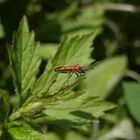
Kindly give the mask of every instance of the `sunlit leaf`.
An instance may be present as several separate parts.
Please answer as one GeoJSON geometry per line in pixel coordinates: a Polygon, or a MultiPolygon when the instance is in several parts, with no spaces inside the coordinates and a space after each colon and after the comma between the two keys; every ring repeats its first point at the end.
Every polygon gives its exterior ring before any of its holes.
{"type": "Polygon", "coordinates": [[[139,83],[129,82],[125,82],[123,85],[124,93],[126,102],[129,110],[132,115],[135,119],[137,121],[140,123],[140,108],[139,110],[140,102],[140,85],[139,83]]]}
{"type": "Polygon", "coordinates": [[[39,47],[37,43],[35,43],[34,38],[34,33],[29,31],[26,17],[23,17],[20,23],[18,31],[14,34],[13,39],[12,45],[8,46],[9,53],[11,66],[13,71],[13,74],[15,82],[16,89],[17,93],[22,95],[23,98],[25,98],[28,90],[30,89],[36,78],[36,74],[37,74],[40,63],[39,52],[39,47]]]}
{"type": "Polygon", "coordinates": [[[46,140],[61,140],[56,134],[56,133],[51,132],[47,132],[46,136],[45,137],[46,140]]]}
{"type": "Polygon", "coordinates": [[[103,16],[104,12],[102,9],[93,8],[87,7],[89,8],[85,8],[82,10],[81,11],[79,15],[73,18],[70,18],[68,19],[63,23],[62,30],[64,33],[64,35],[75,36],[75,35],[84,34],[92,31],[94,32],[98,32],[99,34],[102,30],[102,27],[104,20],[103,16]]]}
{"type": "Polygon", "coordinates": [[[91,121],[97,120],[96,119],[104,114],[104,112],[110,109],[114,108],[114,105],[108,102],[105,102],[95,98],[91,98],[86,95],[86,93],[82,95],[74,99],[74,98],[63,102],[59,104],[54,105],[46,106],[46,108],[44,111],[44,112],[47,116],[51,123],[52,123],[64,126],[75,125],[80,125],[85,123],[89,123],[91,121]]]}
{"type": "Polygon", "coordinates": [[[9,124],[10,128],[9,126],[8,132],[10,136],[12,139],[13,140],[20,140],[18,139],[23,140],[44,140],[45,138],[45,136],[41,133],[40,132],[33,129],[29,126],[29,124],[22,122],[11,122],[11,124],[9,124]]]}
{"type": "Polygon", "coordinates": [[[94,70],[90,72],[87,76],[87,85],[89,92],[90,96],[99,96],[103,98],[107,97],[110,91],[116,86],[120,79],[124,76],[126,68],[127,62],[127,61],[126,57],[122,56],[118,56],[120,57],[115,57],[104,61],[97,65],[94,70]]]}
{"type": "Polygon", "coordinates": [[[85,137],[80,134],[73,131],[69,131],[71,132],[68,132],[66,136],[66,140],[87,140],[89,139],[85,137]]]}
{"type": "Polygon", "coordinates": [[[51,88],[49,87],[53,87],[53,89],[58,90],[62,85],[65,79],[66,81],[67,77],[67,74],[62,74],[56,79],[57,74],[54,70],[56,66],[67,65],[79,64],[82,66],[87,66],[93,61],[90,57],[90,55],[93,49],[91,48],[92,42],[96,35],[96,33],[90,33],[90,34],[79,36],[78,36],[71,38],[66,37],[59,48],[54,58],[48,62],[48,64],[44,72],[34,86],[33,91],[34,94],[40,94],[49,91],[47,90],[51,88]],[[55,83],[53,83],[54,81],[55,79],[55,83]]]}
{"type": "Polygon", "coordinates": [[[42,58],[47,60],[53,57],[54,57],[54,56],[56,53],[58,48],[57,48],[56,44],[40,44],[40,55],[42,58]]]}

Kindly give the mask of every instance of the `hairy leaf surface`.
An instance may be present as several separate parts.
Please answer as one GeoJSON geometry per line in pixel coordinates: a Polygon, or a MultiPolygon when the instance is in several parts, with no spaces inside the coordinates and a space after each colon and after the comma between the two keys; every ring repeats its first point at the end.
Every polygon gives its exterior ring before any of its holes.
{"type": "Polygon", "coordinates": [[[32,86],[36,78],[36,74],[37,74],[40,63],[39,52],[39,46],[34,40],[34,34],[33,32],[29,32],[29,29],[27,23],[27,19],[24,17],[23,17],[20,23],[18,31],[14,33],[12,45],[8,46],[9,53],[11,66],[12,67],[15,84],[17,93],[20,94],[23,98],[26,97],[27,92],[32,86]]]}
{"type": "Polygon", "coordinates": [[[92,42],[95,37],[96,33],[90,33],[90,34],[79,36],[78,36],[71,38],[66,37],[63,41],[58,50],[54,58],[48,62],[48,64],[44,72],[37,82],[34,86],[33,91],[34,94],[40,94],[46,92],[52,87],[51,91],[50,91],[52,95],[53,90],[55,89],[55,90],[63,86],[63,82],[68,78],[67,74],[61,74],[58,76],[59,75],[55,72],[54,71],[55,67],[59,66],[68,65],[80,64],[82,66],[87,66],[93,61],[90,57],[91,51],[92,53],[92,47],[91,49],[92,42]]]}
{"type": "Polygon", "coordinates": [[[114,105],[108,102],[101,101],[100,99],[96,98],[92,98],[87,96],[86,93],[74,99],[67,100],[59,104],[55,105],[46,106],[46,108],[44,111],[44,112],[47,116],[50,121],[50,122],[61,125],[61,123],[63,123],[62,125],[77,125],[85,123],[89,123],[91,121],[95,120],[99,117],[103,115],[105,111],[106,111],[113,108],[114,106],[114,105]]]}
{"type": "Polygon", "coordinates": [[[127,64],[127,60],[126,57],[122,56],[118,56],[120,57],[116,57],[106,60],[95,67],[95,69],[88,74],[87,77],[87,85],[90,96],[100,96],[101,98],[105,98],[114,87],[115,86],[116,86],[120,79],[124,76],[126,69],[127,64]]]}

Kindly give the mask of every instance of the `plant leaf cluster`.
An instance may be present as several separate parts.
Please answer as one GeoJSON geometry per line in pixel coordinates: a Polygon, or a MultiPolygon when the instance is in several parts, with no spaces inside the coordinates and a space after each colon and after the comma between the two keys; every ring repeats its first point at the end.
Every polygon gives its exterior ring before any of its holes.
{"type": "Polygon", "coordinates": [[[11,67],[12,69],[15,88],[15,93],[18,100],[12,112],[8,118],[9,108],[10,110],[9,104],[7,100],[8,96],[6,91],[1,90],[1,100],[0,98],[3,113],[1,119],[1,123],[2,125],[4,120],[8,126],[6,132],[3,132],[2,136],[4,139],[4,134],[8,133],[9,137],[13,139],[18,139],[21,137],[29,139],[42,139],[46,136],[38,129],[39,125],[33,126],[34,122],[42,118],[45,118],[46,122],[64,127],[69,126],[69,127],[78,125],[88,124],[96,120],[100,117],[104,115],[105,111],[110,110],[116,106],[112,103],[108,102],[101,99],[101,95],[106,96],[109,92],[118,82],[123,76],[123,74],[126,69],[127,62],[126,57],[122,56],[107,60],[101,63],[95,67],[95,69],[90,71],[87,75],[87,77],[84,82],[82,77],[73,76],[70,80],[66,85],[62,85],[67,78],[67,74],[59,74],[54,71],[55,67],[60,66],[67,65],[80,64],[81,66],[88,67],[93,61],[90,56],[93,50],[91,46],[96,35],[96,32],[92,33],[84,34],[79,35],[81,36],[69,37],[65,37],[62,42],[58,50],[53,58],[49,59],[45,69],[41,76],[37,78],[38,73],[41,60],[39,56],[39,45],[34,40],[34,33],[29,31],[26,17],[23,17],[21,21],[17,32],[14,33],[12,45],[8,45],[8,49],[11,67]],[[72,88],[81,81],[82,82],[80,86],[84,86],[77,91],[72,88]],[[113,73],[111,68],[111,67],[113,67],[113,73]],[[110,87],[108,90],[108,86],[110,87]],[[19,121],[15,121],[18,119],[19,121]]]}

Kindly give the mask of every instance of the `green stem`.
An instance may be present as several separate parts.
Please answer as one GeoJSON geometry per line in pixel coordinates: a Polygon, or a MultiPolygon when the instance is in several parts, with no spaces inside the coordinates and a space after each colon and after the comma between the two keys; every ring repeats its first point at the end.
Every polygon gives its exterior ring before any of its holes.
{"type": "Polygon", "coordinates": [[[126,77],[127,76],[139,82],[140,82],[140,75],[134,71],[130,70],[129,69],[126,73],[126,77]]]}
{"type": "Polygon", "coordinates": [[[119,4],[115,3],[98,3],[93,6],[89,6],[95,8],[100,8],[106,10],[121,11],[129,12],[133,13],[140,12],[139,7],[137,7],[131,4],[125,4],[119,3],[121,4],[117,3],[119,4]]]}
{"type": "Polygon", "coordinates": [[[21,115],[20,110],[19,110],[15,112],[10,115],[9,120],[12,121],[17,119],[21,117],[21,115]]]}

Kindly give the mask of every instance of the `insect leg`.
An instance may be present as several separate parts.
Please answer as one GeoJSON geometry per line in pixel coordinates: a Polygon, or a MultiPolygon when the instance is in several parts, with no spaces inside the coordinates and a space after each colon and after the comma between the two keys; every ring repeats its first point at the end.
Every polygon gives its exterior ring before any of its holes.
{"type": "Polygon", "coordinates": [[[80,77],[82,75],[80,73],[76,72],[74,73],[78,76],[76,77],[80,77]]]}
{"type": "Polygon", "coordinates": [[[85,76],[85,73],[82,73],[76,72],[74,73],[78,76],[76,77],[81,77],[85,76]]]}
{"type": "Polygon", "coordinates": [[[69,82],[69,79],[73,76],[71,75],[75,74],[70,72],[68,78],[67,79],[63,84],[64,86],[65,83],[69,82]]]}

